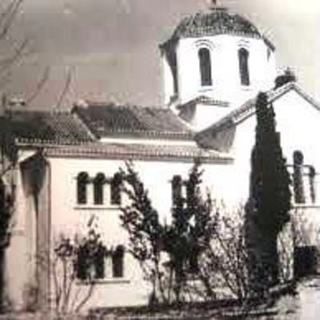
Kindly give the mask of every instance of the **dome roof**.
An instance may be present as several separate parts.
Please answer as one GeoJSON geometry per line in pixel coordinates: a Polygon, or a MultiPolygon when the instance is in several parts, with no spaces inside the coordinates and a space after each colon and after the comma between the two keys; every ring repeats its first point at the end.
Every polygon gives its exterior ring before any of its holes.
{"type": "Polygon", "coordinates": [[[175,42],[181,38],[209,36],[220,34],[229,34],[262,38],[263,38],[257,28],[249,21],[243,17],[237,14],[231,14],[226,8],[217,8],[209,12],[200,12],[188,17],[184,18],[179,24],[171,37],[163,46],[167,45],[171,42],[175,42]]]}

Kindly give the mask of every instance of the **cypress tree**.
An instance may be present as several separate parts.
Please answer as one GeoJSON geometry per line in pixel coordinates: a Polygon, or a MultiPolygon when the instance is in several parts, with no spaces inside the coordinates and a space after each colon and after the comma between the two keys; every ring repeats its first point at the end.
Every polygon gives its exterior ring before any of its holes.
{"type": "Polygon", "coordinates": [[[247,239],[251,247],[251,268],[259,268],[253,273],[259,278],[258,281],[268,287],[278,281],[279,258],[277,248],[277,239],[279,234],[285,225],[290,219],[291,194],[289,186],[291,182],[286,166],[286,162],[284,158],[280,144],[280,134],[276,132],[275,115],[272,105],[268,105],[267,95],[264,93],[259,93],[256,102],[256,118],[257,120],[255,145],[252,152],[251,161],[250,195],[247,207],[247,223],[252,227],[248,229],[247,239]]]}

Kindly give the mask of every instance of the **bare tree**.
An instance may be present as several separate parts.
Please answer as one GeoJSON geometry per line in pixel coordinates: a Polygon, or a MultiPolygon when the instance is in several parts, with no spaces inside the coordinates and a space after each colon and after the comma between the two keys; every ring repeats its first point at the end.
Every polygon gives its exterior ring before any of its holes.
{"type": "MultiPolygon", "coordinates": [[[[98,255],[104,256],[105,252],[105,248],[100,239],[100,234],[94,228],[90,228],[86,236],[74,235],[73,239],[64,234],[60,234],[50,255],[49,265],[45,253],[37,255],[37,264],[44,270],[49,273],[52,285],[52,291],[50,295],[50,306],[56,314],[61,315],[77,313],[89,302],[94,292],[96,281],[94,272],[95,261],[98,255]]],[[[40,309],[39,302],[37,298],[37,285],[30,285],[29,292],[35,292],[33,297],[26,306],[27,310],[35,311],[40,309]]]]}

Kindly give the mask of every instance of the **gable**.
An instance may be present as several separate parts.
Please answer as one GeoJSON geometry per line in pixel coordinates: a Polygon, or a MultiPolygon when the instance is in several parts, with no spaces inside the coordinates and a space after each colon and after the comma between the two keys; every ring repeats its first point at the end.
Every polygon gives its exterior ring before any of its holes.
{"type": "MultiPolygon", "coordinates": [[[[307,114],[311,113],[310,118],[313,114],[317,118],[320,114],[320,106],[312,97],[307,94],[298,86],[293,82],[291,82],[275,90],[271,90],[267,92],[269,103],[273,104],[276,114],[283,114],[282,122],[301,122],[303,118],[308,118],[307,114]]],[[[200,142],[203,147],[214,147],[219,150],[223,148],[225,152],[225,145],[219,145],[219,139],[217,139],[223,132],[230,131],[236,131],[238,126],[247,121],[255,115],[255,99],[250,99],[244,104],[230,113],[207,129],[202,131],[196,135],[196,140],[200,142]]],[[[229,150],[232,146],[232,143],[229,143],[229,150]]]]}

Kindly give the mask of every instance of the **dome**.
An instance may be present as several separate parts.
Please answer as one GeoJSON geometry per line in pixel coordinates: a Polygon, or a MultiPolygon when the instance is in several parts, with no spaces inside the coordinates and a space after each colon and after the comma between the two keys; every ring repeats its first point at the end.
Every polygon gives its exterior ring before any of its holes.
{"type": "Polygon", "coordinates": [[[247,19],[237,14],[231,14],[226,8],[218,8],[208,12],[200,12],[185,18],[179,23],[170,39],[162,45],[165,46],[171,42],[175,42],[181,38],[209,36],[220,34],[228,34],[246,36],[259,38],[263,38],[257,28],[247,19]]]}

